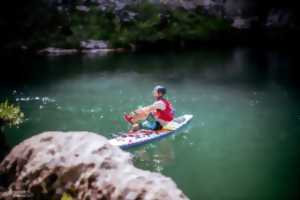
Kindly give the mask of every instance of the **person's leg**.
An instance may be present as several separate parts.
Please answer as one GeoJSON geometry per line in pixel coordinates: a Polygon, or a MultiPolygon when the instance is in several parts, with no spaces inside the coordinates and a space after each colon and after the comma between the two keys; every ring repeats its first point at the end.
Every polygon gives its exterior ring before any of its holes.
{"type": "Polygon", "coordinates": [[[143,122],[139,124],[139,128],[141,129],[148,130],[155,130],[157,126],[156,123],[156,122],[146,120],[144,121],[143,122]]]}
{"type": "Polygon", "coordinates": [[[139,109],[135,111],[125,115],[124,117],[126,121],[130,122],[132,124],[138,123],[139,121],[143,121],[147,119],[149,115],[150,114],[146,112],[141,109],[139,109]]]}
{"type": "Polygon", "coordinates": [[[154,121],[146,120],[140,123],[133,124],[132,127],[130,131],[133,132],[143,129],[146,130],[154,130],[154,131],[162,129],[162,128],[161,124],[157,121],[154,121]]]}
{"type": "Polygon", "coordinates": [[[154,116],[150,113],[146,120],[144,122],[140,123],[140,129],[151,130],[160,130],[162,128],[161,124],[157,121],[156,120],[154,116]]]}
{"type": "Polygon", "coordinates": [[[134,132],[140,130],[140,124],[136,123],[132,125],[129,131],[130,132],[134,132]]]}
{"type": "Polygon", "coordinates": [[[131,126],[130,132],[134,132],[141,129],[148,130],[155,130],[156,128],[156,121],[152,115],[153,114],[149,114],[145,119],[141,120],[137,121],[139,122],[132,123],[132,128],[131,126]]]}
{"type": "Polygon", "coordinates": [[[160,130],[164,127],[157,121],[156,121],[156,125],[154,130],[160,130]]]}

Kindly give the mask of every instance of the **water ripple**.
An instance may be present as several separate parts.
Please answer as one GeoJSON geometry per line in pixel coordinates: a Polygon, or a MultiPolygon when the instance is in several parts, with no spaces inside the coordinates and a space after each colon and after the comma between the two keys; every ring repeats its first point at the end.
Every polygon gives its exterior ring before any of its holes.
{"type": "Polygon", "coordinates": [[[52,103],[56,102],[56,100],[48,97],[41,97],[35,96],[37,97],[20,97],[19,99],[19,97],[15,99],[17,103],[18,102],[25,102],[38,101],[36,102],[41,101],[43,104],[52,103]]]}

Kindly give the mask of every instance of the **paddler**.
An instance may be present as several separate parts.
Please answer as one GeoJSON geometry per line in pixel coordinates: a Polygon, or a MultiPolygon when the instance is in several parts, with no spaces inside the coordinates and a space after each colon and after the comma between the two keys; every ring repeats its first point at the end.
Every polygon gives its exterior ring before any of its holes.
{"type": "Polygon", "coordinates": [[[134,111],[129,114],[124,114],[124,119],[132,125],[131,131],[136,131],[140,129],[153,130],[161,130],[164,125],[173,120],[174,116],[174,110],[172,105],[170,101],[165,98],[166,92],[167,94],[167,89],[164,87],[160,85],[156,86],[155,86],[152,92],[153,96],[155,100],[153,104],[142,108],[140,108],[134,111]]]}

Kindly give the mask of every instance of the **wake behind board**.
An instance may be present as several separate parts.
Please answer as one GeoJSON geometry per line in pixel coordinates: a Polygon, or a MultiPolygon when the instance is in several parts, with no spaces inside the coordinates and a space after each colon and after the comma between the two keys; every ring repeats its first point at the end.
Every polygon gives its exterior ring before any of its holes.
{"type": "Polygon", "coordinates": [[[192,119],[194,115],[191,115],[187,114],[174,119],[174,120],[165,125],[162,129],[157,131],[149,130],[143,130],[143,129],[136,131],[132,133],[125,133],[118,136],[114,138],[109,140],[110,144],[117,146],[124,149],[135,146],[138,146],[147,143],[151,141],[158,140],[165,137],[173,134],[177,132],[182,128],[186,126],[192,119]]]}

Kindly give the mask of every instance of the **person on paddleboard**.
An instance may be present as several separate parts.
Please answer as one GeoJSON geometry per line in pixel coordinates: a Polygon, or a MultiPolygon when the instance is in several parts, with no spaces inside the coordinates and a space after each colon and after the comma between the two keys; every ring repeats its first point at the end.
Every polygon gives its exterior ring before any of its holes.
{"type": "Polygon", "coordinates": [[[165,98],[166,92],[167,94],[167,90],[164,86],[159,85],[155,87],[154,88],[152,93],[155,100],[155,102],[151,105],[138,109],[134,111],[129,114],[124,114],[124,119],[131,124],[132,124],[132,131],[136,131],[140,129],[153,130],[160,130],[165,125],[169,122],[173,120],[174,116],[174,109],[171,102],[165,98]]]}

